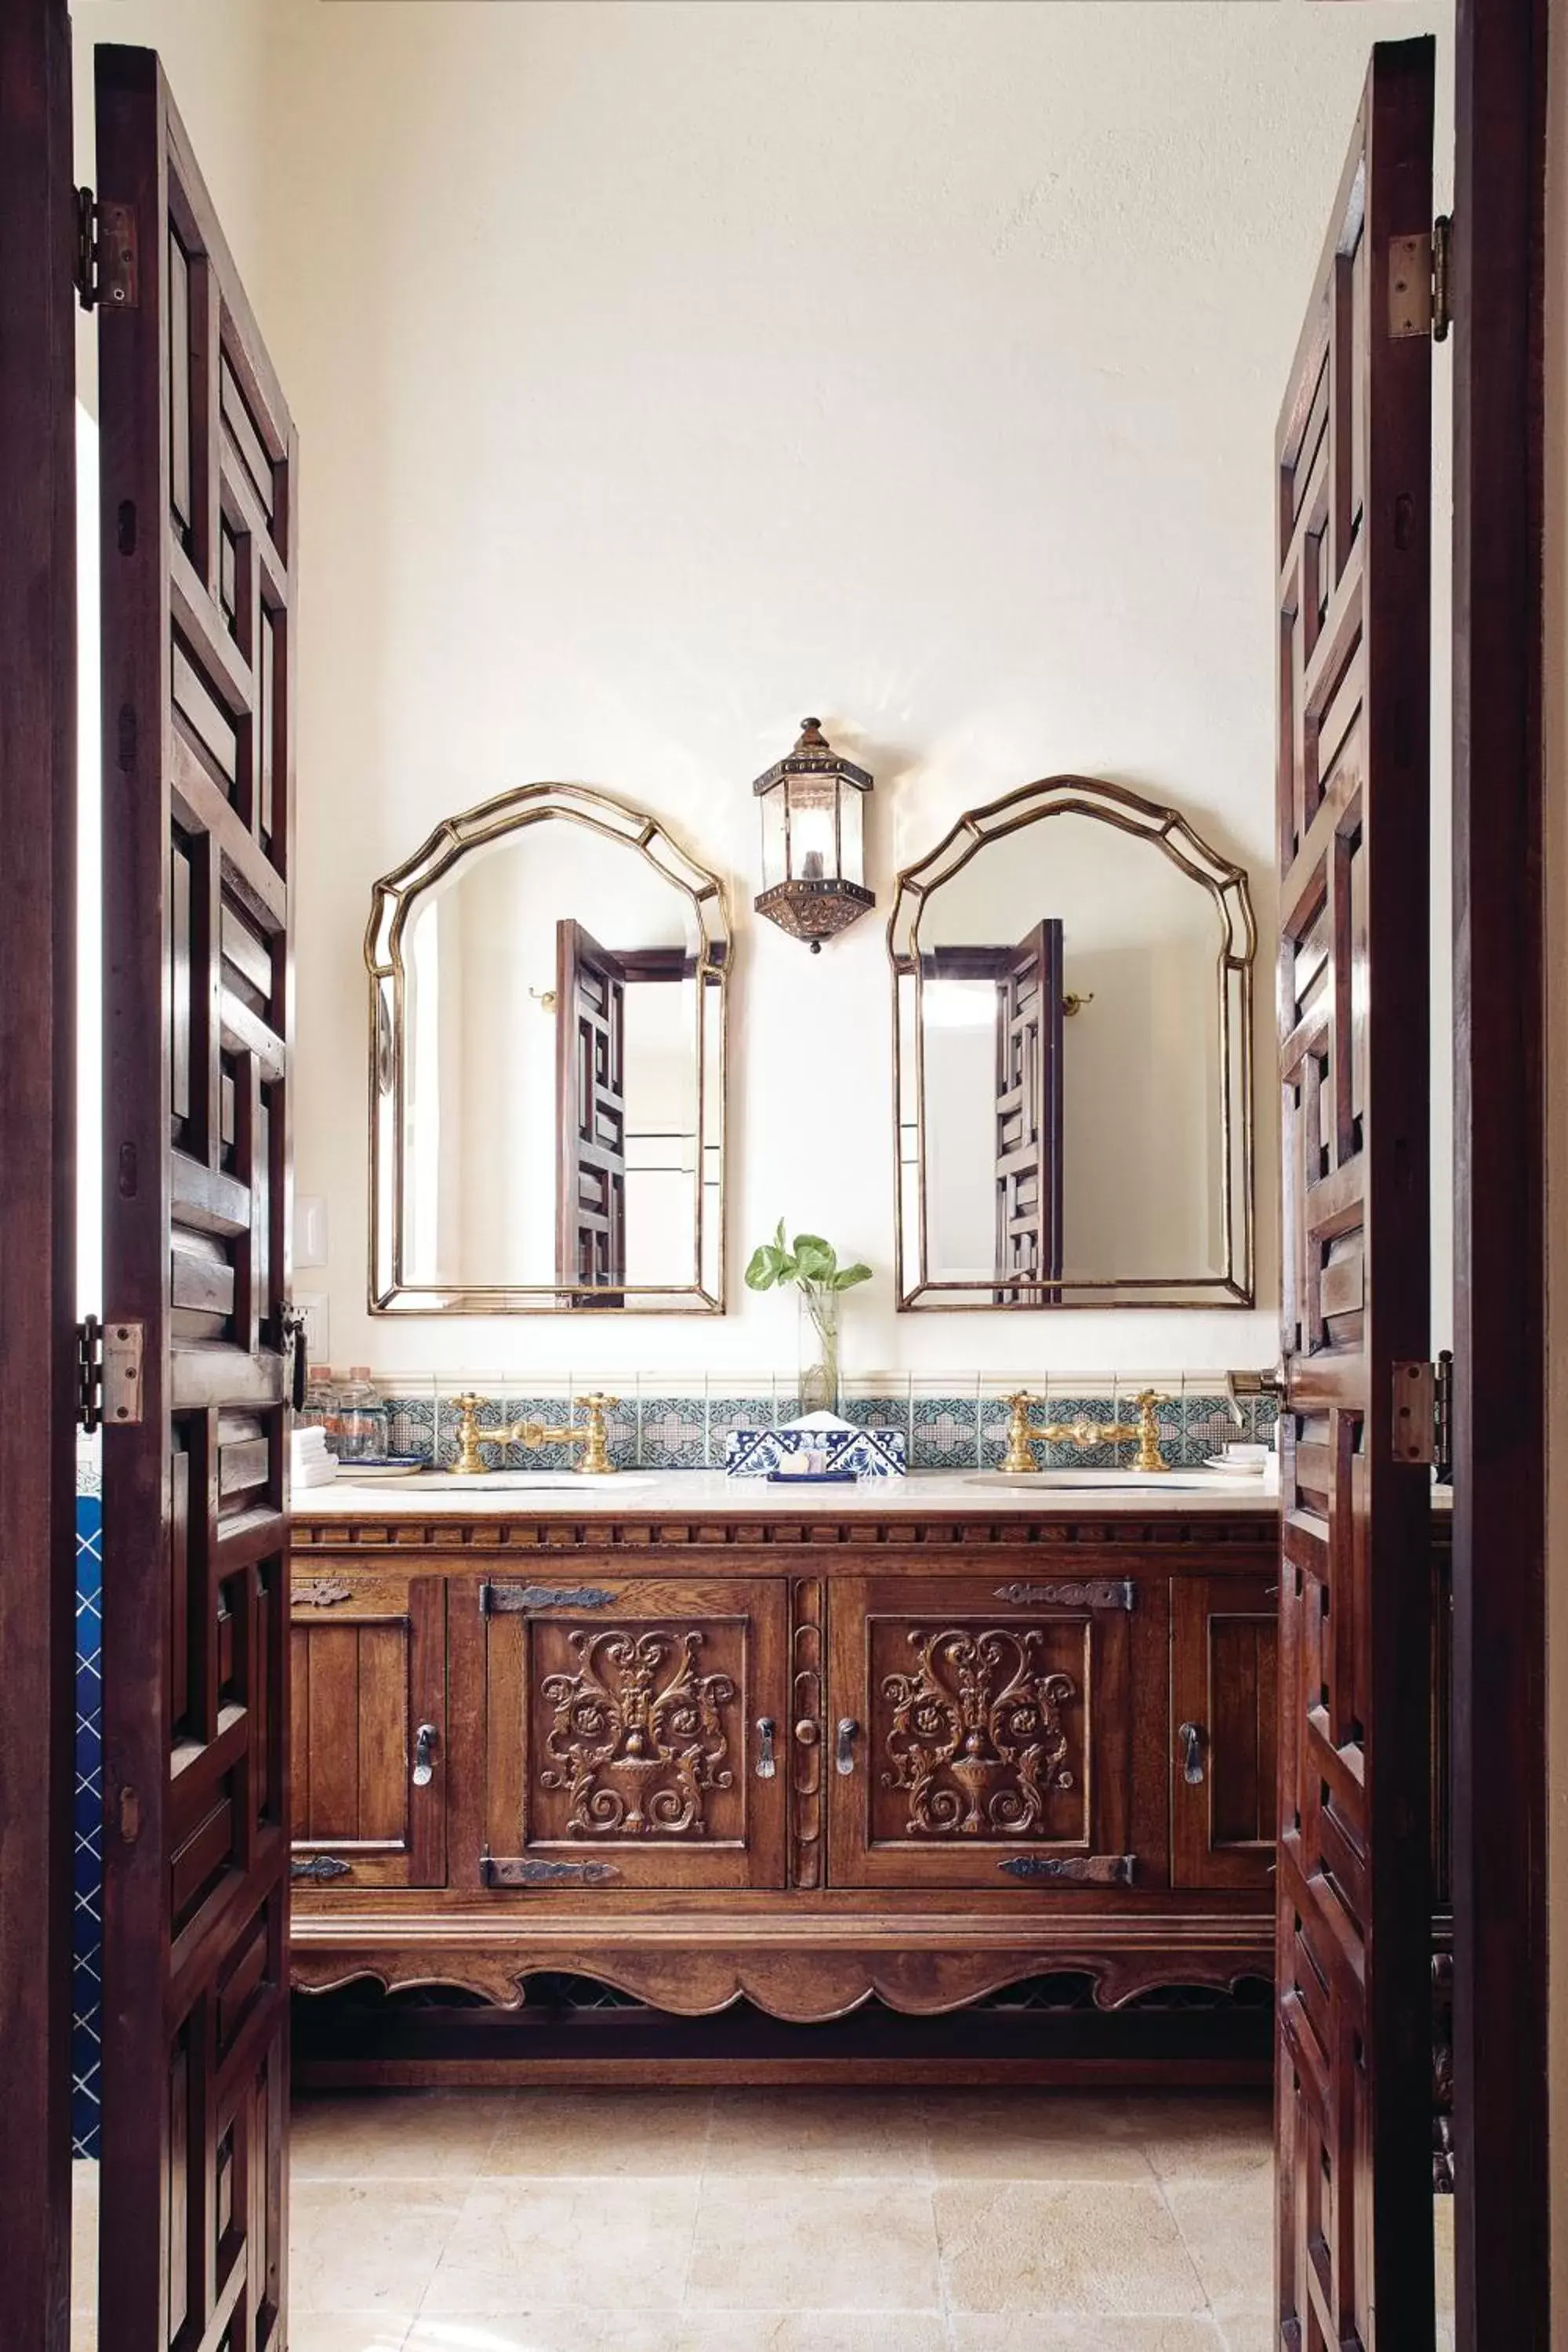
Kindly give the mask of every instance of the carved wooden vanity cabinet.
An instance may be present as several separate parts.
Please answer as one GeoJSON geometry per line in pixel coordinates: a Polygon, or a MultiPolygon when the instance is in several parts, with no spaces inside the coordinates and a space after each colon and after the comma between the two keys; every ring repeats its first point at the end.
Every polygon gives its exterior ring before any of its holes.
{"type": "Polygon", "coordinates": [[[838,2018],[873,1992],[902,2012],[935,2014],[1044,1971],[1084,1971],[1106,2008],[1155,1986],[1226,1986],[1271,1971],[1277,1524],[1271,1507],[1204,1496],[1098,1513],[1062,1498],[921,1508],[908,1489],[871,1505],[762,1507],[692,1475],[693,1507],[508,1509],[502,1496],[439,1514],[401,1496],[384,1508],[301,1510],[295,1526],[292,1597],[295,1984],[316,1991],[369,1976],[387,1987],[449,1984],[510,2004],[524,1975],[567,1970],[691,2017],[745,1995],[773,2018],[838,2018]]]}

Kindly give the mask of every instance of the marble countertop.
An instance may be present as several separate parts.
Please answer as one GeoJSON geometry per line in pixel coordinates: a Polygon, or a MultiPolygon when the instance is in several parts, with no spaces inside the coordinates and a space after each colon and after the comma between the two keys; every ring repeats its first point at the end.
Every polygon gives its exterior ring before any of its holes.
{"type": "Polygon", "coordinates": [[[388,1517],[459,1516],[593,1517],[659,1514],[830,1517],[944,1511],[1062,1516],[1147,1515],[1151,1510],[1216,1515],[1251,1509],[1275,1509],[1279,1495],[1273,1465],[1261,1478],[1175,1469],[1165,1478],[1120,1481],[1115,1473],[1043,1473],[1010,1483],[994,1474],[941,1471],[855,1483],[790,1486],[704,1471],[630,1471],[596,1479],[577,1475],[499,1471],[462,1481],[430,1475],[355,1482],[347,1470],[327,1486],[296,1489],[292,1505],[295,1519],[316,1520],[352,1515],[388,1517]]]}

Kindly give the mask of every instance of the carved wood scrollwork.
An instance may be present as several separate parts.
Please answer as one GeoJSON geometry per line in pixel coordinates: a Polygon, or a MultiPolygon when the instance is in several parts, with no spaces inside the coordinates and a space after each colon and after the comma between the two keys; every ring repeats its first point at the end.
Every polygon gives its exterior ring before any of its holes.
{"type": "Polygon", "coordinates": [[[736,1698],[736,1685],[729,1674],[700,1674],[699,1657],[705,1637],[699,1628],[682,1632],[574,1629],[566,1639],[579,1663],[575,1673],[550,1673],[540,1687],[554,1712],[544,1747],[552,1759],[540,1773],[541,1787],[569,1797],[568,1828],[574,1833],[614,1837],[705,1835],[705,1793],[733,1787],[724,1713],[736,1698]]]}
{"type": "Polygon", "coordinates": [[[934,1633],[915,1627],[907,1637],[917,1659],[914,1672],[885,1676],[881,1691],[894,1711],[883,1745],[890,1762],[881,1776],[884,1786],[908,1792],[908,1832],[927,1835],[1025,1835],[1043,1825],[1051,1792],[1074,1786],[1060,1708],[1079,1696],[1074,1677],[1045,1665],[1039,1630],[999,1626],[977,1633],[955,1627],[934,1633]]]}
{"type": "Polygon", "coordinates": [[[793,1884],[814,1888],[822,1883],[822,1587],[817,1581],[803,1580],[795,1583],[791,1663],[793,1827],[793,1884]]]}

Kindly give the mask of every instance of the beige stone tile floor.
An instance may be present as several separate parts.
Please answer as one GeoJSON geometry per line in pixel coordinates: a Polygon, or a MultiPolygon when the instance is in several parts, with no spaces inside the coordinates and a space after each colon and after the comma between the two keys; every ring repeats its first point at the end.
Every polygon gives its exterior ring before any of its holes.
{"type": "MultiPolygon", "coordinates": [[[[1270,2120],[1266,2098],[1230,2095],[1114,2095],[1046,2091],[866,2093],[851,2091],[617,2091],[346,2095],[300,2099],[295,2106],[290,2221],[292,2352],[1260,2352],[1271,2346],[1270,2120]]],[[[92,2352],[97,2168],[79,2164],[72,2352],[92,2352]]],[[[1451,2207],[1438,2202],[1439,2278],[1451,2256],[1451,2207]]]]}

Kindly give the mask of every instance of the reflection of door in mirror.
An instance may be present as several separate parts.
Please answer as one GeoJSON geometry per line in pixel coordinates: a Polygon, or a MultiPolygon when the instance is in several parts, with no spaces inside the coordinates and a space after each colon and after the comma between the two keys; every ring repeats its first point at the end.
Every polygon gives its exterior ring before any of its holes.
{"type": "Polygon", "coordinates": [[[995,1266],[1015,1277],[1014,1286],[998,1290],[996,1304],[1006,1304],[1028,1296],[1016,1286],[1019,1279],[1058,1278],[1063,1272],[1063,924],[1055,917],[1037,924],[1011,952],[997,984],[995,1136],[995,1266]]]}
{"type": "Polygon", "coordinates": [[[934,949],[923,956],[926,1084],[938,1113],[930,1133],[931,1213],[937,1263],[978,1276],[1011,1276],[995,1293],[996,1305],[1016,1304],[1027,1297],[1020,1283],[1061,1276],[1063,1205],[1062,1110],[1063,926],[1058,918],[1033,926],[1016,947],[953,946],[934,949]],[[990,1122],[991,1164],[973,1148],[990,1122]]]}
{"type": "Polygon", "coordinates": [[[373,1297],[388,1312],[622,1309],[660,1304],[713,1309],[721,1280],[722,1002],[728,948],[719,888],[641,814],[579,787],[529,787],[452,824],[377,890],[369,948],[379,1049],[374,1066],[376,1222],[373,1236],[373,1297]]]}
{"type": "Polygon", "coordinates": [[[900,1006],[896,1032],[901,1165],[900,1262],[903,1303],[1036,1307],[1138,1295],[1159,1303],[1241,1302],[1250,1295],[1250,911],[1240,870],[1214,856],[1174,813],[1092,779],[1053,778],[966,817],[925,861],[901,875],[890,936],[900,1006]]]}
{"type": "Polygon", "coordinates": [[[626,1281],[626,971],[620,960],[599,944],[574,919],[557,922],[556,1054],[557,1081],[556,1122],[560,1153],[556,1202],[558,1282],[574,1286],[574,1305],[619,1306],[623,1301],[616,1287],[626,1281]]]}

